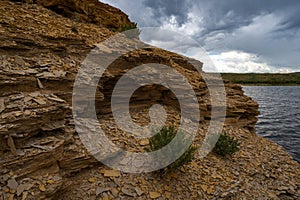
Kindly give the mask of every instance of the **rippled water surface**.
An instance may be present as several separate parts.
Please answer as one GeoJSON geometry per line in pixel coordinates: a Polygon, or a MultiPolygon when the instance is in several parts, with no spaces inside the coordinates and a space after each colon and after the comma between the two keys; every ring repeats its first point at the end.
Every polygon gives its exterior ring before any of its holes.
{"type": "Polygon", "coordinates": [[[253,98],[259,105],[259,109],[260,113],[258,122],[256,126],[257,132],[258,134],[270,139],[274,141],[284,147],[294,158],[296,160],[300,162],[300,86],[243,86],[245,94],[253,98]]]}

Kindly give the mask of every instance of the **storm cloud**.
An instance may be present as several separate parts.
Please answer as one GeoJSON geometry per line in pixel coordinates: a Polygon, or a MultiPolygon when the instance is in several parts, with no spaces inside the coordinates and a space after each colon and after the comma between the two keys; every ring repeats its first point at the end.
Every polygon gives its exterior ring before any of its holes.
{"type": "MultiPolygon", "coordinates": [[[[128,14],[131,20],[137,22],[140,27],[147,27],[152,26],[161,27],[181,33],[194,39],[211,55],[213,60],[220,66],[215,69],[207,69],[208,71],[213,70],[233,72],[249,72],[258,70],[261,72],[287,72],[300,71],[300,1],[296,0],[290,0],[286,1],[280,0],[265,1],[257,0],[228,0],[224,1],[216,0],[132,0],[103,0],[119,8],[128,14]],[[233,55],[237,57],[234,63],[234,58],[230,58],[230,64],[224,56],[233,55]],[[241,60],[248,64],[247,68],[242,66],[241,60]],[[244,61],[238,56],[242,56],[250,60],[244,61]]],[[[168,40],[168,46],[174,47],[174,51],[176,51],[176,46],[182,45],[175,40],[173,42],[168,40]]],[[[165,43],[161,42],[163,48],[165,43]]]]}

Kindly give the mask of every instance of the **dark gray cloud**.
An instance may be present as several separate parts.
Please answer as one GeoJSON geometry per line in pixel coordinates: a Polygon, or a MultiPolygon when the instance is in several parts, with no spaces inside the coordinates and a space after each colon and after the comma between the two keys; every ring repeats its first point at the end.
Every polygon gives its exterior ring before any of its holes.
{"type": "Polygon", "coordinates": [[[216,0],[150,0],[104,0],[104,2],[110,3],[124,10],[132,19],[136,21],[142,26],[149,26],[162,24],[171,17],[175,17],[178,24],[180,26],[189,20],[188,14],[192,12],[195,15],[201,16],[202,18],[201,24],[204,30],[202,34],[208,34],[212,32],[225,31],[231,32],[237,28],[250,24],[256,16],[272,13],[285,16],[282,22],[282,29],[299,29],[300,25],[300,16],[299,12],[300,8],[300,0],[289,0],[285,1],[281,0],[264,1],[258,0],[228,0],[224,1],[216,0]]]}
{"type": "Polygon", "coordinates": [[[173,16],[176,18],[176,22],[180,25],[184,24],[187,21],[188,17],[189,10],[191,9],[193,4],[192,4],[190,0],[185,1],[181,0],[174,0],[170,1],[160,0],[146,0],[142,3],[147,7],[152,8],[154,16],[156,17],[158,21],[163,21],[171,16],[173,16]]]}
{"type": "MultiPolygon", "coordinates": [[[[110,3],[126,12],[132,20],[137,22],[140,27],[155,26],[162,26],[191,36],[203,46],[207,50],[215,54],[230,51],[240,51],[255,55],[263,63],[274,66],[276,68],[285,67],[289,67],[292,71],[299,70],[300,56],[299,48],[300,44],[300,0],[268,0],[264,1],[258,0],[228,0],[224,1],[218,0],[104,0],[105,2],[110,3]]],[[[172,45],[171,36],[165,35],[161,39],[167,42],[169,47],[175,46],[178,41],[174,40],[174,45],[172,45]]]]}
{"type": "Polygon", "coordinates": [[[297,0],[290,0],[286,1],[280,0],[265,1],[257,0],[228,0],[224,1],[216,0],[196,0],[198,1],[190,0],[142,0],[144,6],[152,9],[154,16],[158,22],[162,24],[167,17],[175,16],[179,25],[181,25],[188,20],[188,14],[192,9],[194,13],[203,17],[203,25],[205,29],[205,33],[209,33],[213,31],[218,31],[222,30],[227,31],[231,31],[237,28],[251,23],[253,18],[256,16],[269,13],[285,13],[286,15],[285,23],[291,28],[299,26],[300,18],[299,12],[300,8],[300,2],[297,0]]]}
{"type": "Polygon", "coordinates": [[[218,31],[231,32],[235,30],[240,27],[248,25],[252,23],[254,18],[261,15],[265,15],[273,13],[277,15],[284,16],[284,23],[286,24],[286,28],[295,28],[298,24],[299,26],[300,18],[299,12],[300,8],[300,2],[296,0],[289,1],[275,0],[270,1],[252,0],[242,0],[244,1],[236,0],[230,0],[222,1],[214,0],[206,1],[202,0],[193,5],[200,10],[204,19],[205,33],[210,33],[214,31],[218,31]]]}

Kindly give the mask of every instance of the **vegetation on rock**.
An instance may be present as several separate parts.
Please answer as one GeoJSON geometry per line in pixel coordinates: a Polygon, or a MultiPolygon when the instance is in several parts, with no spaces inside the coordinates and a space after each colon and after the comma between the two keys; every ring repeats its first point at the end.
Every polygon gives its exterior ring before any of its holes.
{"type": "Polygon", "coordinates": [[[78,30],[76,25],[72,25],[72,29],[71,27],[72,31],[72,32],[77,33],[78,33],[78,30]]]}
{"type": "Polygon", "coordinates": [[[133,23],[131,24],[127,24],[122,26],[121,28],[121,32],[123,32],[127,31],[126,35],[127,35],[128,38],[136,38],[138,39],[141,32],[141,30],[137,28],[137,23],[133,23]]]}
{"type": "Polygon", "coordinates": [[[129,30],[136,29],[137,27],[137,23],[131,23],[133,24],[128,24],[121,26],[121,32],[129,30]]]}
{"type": "Polygon", "coordinates": [[[239,148],[238,149],[239,144],[237,140],[230,136],[225,133],[223,134],[221,134],[214,148],[213,147],[213,152],[217,153],[219,155],[223,156],[227,155],[231,155],[236,152],[237,152],[239,148]]]}
{"type": "MultiPolygon", "coordinates": [[[[176,135],[176,134],[180,134],[177,136],[181,139],[177,140],[181,142],[184,140],[184,132],[181,130],[176,131],[176,128],[172,125],[168,125],[170,126],[164,126],[157,134],[150,138],[149,142],[151,150],[151,151],[155,151],[160,149],[164,147],[170,143],[176,135]]],[[[196,150],[196,148],[192,145],[190,145],[187,150],[183,153],[183,155],[174,162],[168,166],[162,171],[172,171],[173,169],[177,169],[190,162],[194,159],[194,154],[196,150]]],[[[171,151],[168,153],[172,154],[172,150],[170,147],[169,151],[171,151]]]]}

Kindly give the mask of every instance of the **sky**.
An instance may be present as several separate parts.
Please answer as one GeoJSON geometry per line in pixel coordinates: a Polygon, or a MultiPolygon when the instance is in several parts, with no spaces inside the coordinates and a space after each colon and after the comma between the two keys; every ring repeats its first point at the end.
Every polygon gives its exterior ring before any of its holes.
{"type": "Polygon", "coordinates": [[[267,0],[263,1],[259,0],[198,0],[100,0],[120,9],[126,13],[132,21],[137,22],[138,27],[158,27],[167,31],[162,34],[154,34],[155,39],[144,41],[159,47],[192,57],[201,61],[210,59],[213,64],[208,64],[204,63],[204,70],[212,72],[261,73],[277,73],[300,72],[300,0],[267,0]],[[204,58],[203,50],[209,58],[204,58]]]}

